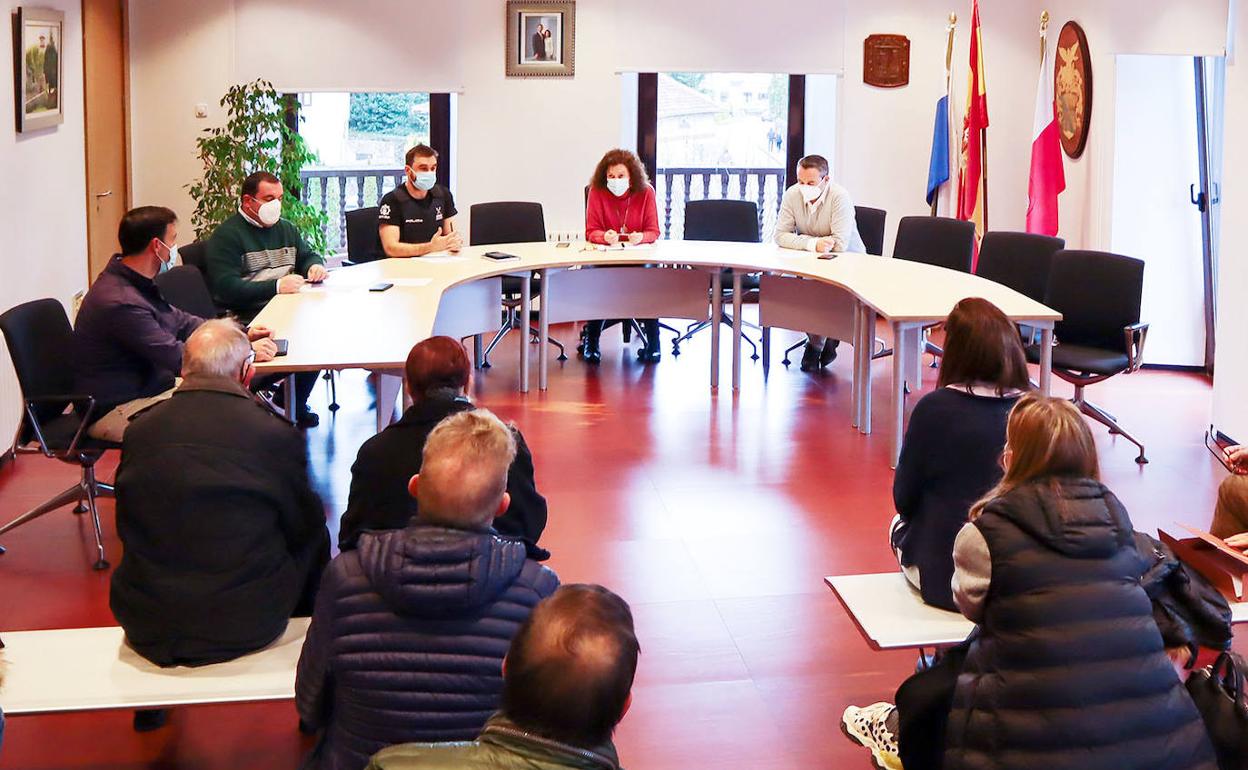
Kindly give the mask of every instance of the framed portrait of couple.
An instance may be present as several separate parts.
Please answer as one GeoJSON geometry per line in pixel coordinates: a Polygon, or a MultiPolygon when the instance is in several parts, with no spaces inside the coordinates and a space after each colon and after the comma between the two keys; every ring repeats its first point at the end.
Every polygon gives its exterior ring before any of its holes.
{"type": "Polygon", "coordinates": [[[575,62],[575,0],[549,0],[545,2],[529,2],[525,0],[508,0],[506,7],[507,18],[506,75],[510,77],[573,77],[575,62]]]}

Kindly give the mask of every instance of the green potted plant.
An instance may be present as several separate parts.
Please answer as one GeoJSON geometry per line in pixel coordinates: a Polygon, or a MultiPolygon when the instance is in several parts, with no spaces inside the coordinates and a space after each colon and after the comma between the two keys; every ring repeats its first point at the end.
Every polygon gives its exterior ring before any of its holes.
{"type": "Polygon", "coordinates": [[[287,124],[289,105],[267,80],[232,86],[219,103],[228,111],[225,126],[206,129],[196,142],[199,156],[205,168],[200,181],[187,185],[196,205],[192,218],[192,225],[198,239],[207,238],[216,226],[238,210],[240,186],[247,175],[264,169],[276,175],[285,189],[282,215],[296,226],[311,248],[323,255],[326,251],[327,215],[300,198],[301,188],[300,172],[305,166],[316,162],[317,158],[300,135],[287,124]]]}

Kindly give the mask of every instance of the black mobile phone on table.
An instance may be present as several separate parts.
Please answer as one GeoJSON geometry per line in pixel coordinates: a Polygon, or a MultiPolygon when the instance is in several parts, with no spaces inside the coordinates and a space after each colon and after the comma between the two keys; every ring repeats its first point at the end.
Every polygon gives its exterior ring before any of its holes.
{"type": "Polygon", "coordinates": [[[289,347],[289,339],[274,339],[273,341],[276,347],[275,357],[279,357],[287,355],[289,347]]]}
{"type": "Polygon", "coordinates": [[[369,287],[369,291],[374,292],[383,292],[393,287],[394,284],[389,282],[380,282],[369,287]]]}
{"type": "Polygon", "coordinates": [[[483,254],[483,257],[489,259],[498,261],[515,259],[519,259],[519,257],[515,255],[503,252],[491,251],[483,254]]]}

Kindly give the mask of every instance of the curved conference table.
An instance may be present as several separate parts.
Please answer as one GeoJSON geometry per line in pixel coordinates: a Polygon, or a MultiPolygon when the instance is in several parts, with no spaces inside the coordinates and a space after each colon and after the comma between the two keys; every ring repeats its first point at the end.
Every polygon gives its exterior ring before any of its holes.
{"type": "MultiPolygon", "coordinates": [[[[531,274],[541,273],[538,362],[539,390],[547,387],[547,335],[549,324],[597,318],[660,317],[700,320],[719,317],[724,280],[730,280],[737,289],[746,273],[762,273],[759,301],[760,325],[826,335],[852,344],[853,426],[866,435],[872,431],[872,349],[879,317],[890,325],[895,337],[889,426],[894,467],[902,439],[906,385],[917,390],[921,382],[922,328],[942,321],[960,299],[979,296],[994,303],[1010,318],[1042,330],[1040,389],[1048,392],[1051,375],[1052,329],[1061,314],[1007,287],[970,274],[893,258],[847,253],[829,259],[768,244],[684,241],[663,241],[652,245],[604,251],[581,244],[527,243],[466,248],[459,254],[383,260],[333,270],[323,284],[274,298],[254,320],[289,341],[289,355],[256,367],[269,373],[362,368],[378,376],[378,430],[390,422],[406,356],[414,342],[439,334],[460,338],[495,331],[500,323],[501,276],[522,278],[521,318],[529,318],[531,274]],[[498,262],[482,256],[487,250],[513,254],[517,258],[498,262]],[[394,284],[388,291],[371,292],[368,287],[383,282],[394,284]]],[[[740,291],[733,291],[732,386],[739,389],[741,368],[740,291]]],[[[712,324],[711,389],[719,387],[719,324],[712,324]]],[[[520,345],[520,391],[529,391],[530,344],[520,345]]],[[[769,333],[763,333],[764,362],[769,352],[769,333]]]]}

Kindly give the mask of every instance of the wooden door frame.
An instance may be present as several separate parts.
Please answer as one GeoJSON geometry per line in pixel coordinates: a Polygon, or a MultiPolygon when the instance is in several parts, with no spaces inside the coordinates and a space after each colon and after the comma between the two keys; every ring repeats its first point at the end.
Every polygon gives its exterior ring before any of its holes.
{"type": "MultiPolygon", "coordinates": [[[[125,184],[123,211],[129,211],[133,205],[133,164],[130,109],[131,95],[129,20],[128,0],[117,0],[121,10],[122,59],[123,141],[125,184]]],[[[82,97],[84,149],[84,181],[89,181],[89,163],[87,143],[88,127],[91,117],[87,104],[87,36],[86,24],[88,4],[98,0],[80,0],[81,36],[80,42],[82,54],[83,78],[82,97]]],[[[85,263],[86,281],[88,286],[93,280],[90,251],[88,247],[85,263]]],[[[85,192],[87,212],[93,204],[94,194],[87,183],[85,192]]]]}

